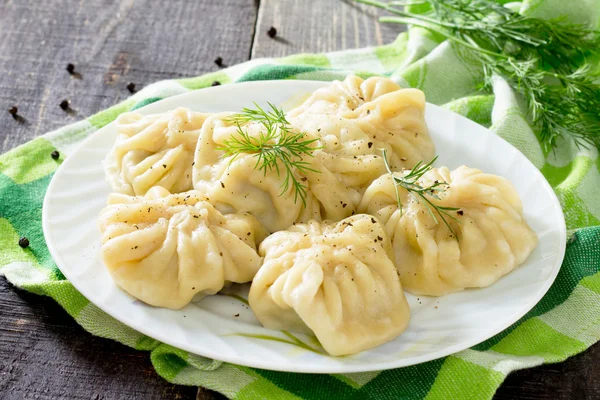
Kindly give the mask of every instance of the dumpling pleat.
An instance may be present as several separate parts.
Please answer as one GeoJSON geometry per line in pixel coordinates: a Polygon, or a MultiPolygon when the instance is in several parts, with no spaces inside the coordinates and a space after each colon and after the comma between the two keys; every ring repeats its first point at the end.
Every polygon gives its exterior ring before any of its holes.
{"type": "Polygon", "coordinates": [[[151,305],[177,309],[186,305],[194,298],[218,292],[229,282],[243,283],[252,280],[262,263],[262,257],[258,255],[255,240],[264,237],[264,230],[255,218],[249,215],[224,216],[206,201],[206,196],[194,191],[172,194],[162,187],[154,187],[143,198],[120,195],[110,196],[109,205],[101,212],[98,225],[102,233],[103,243],[102,250],[104,262],[116,283],[133,296],[151,305]],[[239,237],[236,233],[244,232],[244,237],[239,237]]]}
{"type": "Polygon", "coordinates": [[[393,181],[387,173],[374,181],[366,191],[359,208],[359,212],[369,212],[382,220],[391,239],[395,255],[395,261],[404,287],[413,294],[439,296],[473,287],[484,287],[493,283],[525,261],[537,244],[537,237],[528,225],[522,213],[522,204],[517,192],[510,182],[504,178],[484,173],[479,170],[463,166],[451,171],[444,167],[432,169],[420,178],[419,182],[424,188],[443,181],[447,185],[437,199],[429,195],[430,201],[439,206],[448,208],[445,219],[452,228],[448,228],[436,212],[434,219],[422,200],[418,201],[410,197],[405,189],[398,188],[402,204],[402,212],[398,206],[393,181]]]}
{"type": "Polygon", "coordinates": [[[406,329],[409,318],[409,310],[396,269],[391,259],[391,245],[382,225],[370,215],[356,215],[336,223],[311,221],[305,224],[297,224],[284,231],[274,233],[260,244],[260,254],[265,255],[265,262],[252,283],[249,296],[249,304],[262,324],[268,328],[313,332],[327,352],[333,355],[351,354],[374,347],[394,338],[406,329]]]}

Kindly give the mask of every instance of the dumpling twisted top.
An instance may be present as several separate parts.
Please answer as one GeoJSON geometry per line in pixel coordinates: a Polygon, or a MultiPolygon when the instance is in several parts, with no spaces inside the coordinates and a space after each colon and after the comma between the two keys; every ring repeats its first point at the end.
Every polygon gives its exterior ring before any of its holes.
{"type": "Polygon", "coordinates": [[[401,287],[397,272],[391,259],[391,246],[382,225],[373,217],[366,215],[355,215],[337,223],[311,221],[306,224],[297,224],[285,231],[278,232],[268,237],[260,246],[260,254],[265,256],[264,263],[252,283],[249,298],[250,307],[265,327],[314,333],[328,353],[335,355],[352,354],[385,343],[401,333],[408,325],[409,309],[401,287]]]}
{"type": "Polygon", "coordinates": [[[367,186],[386,171],[381,154],[381,149],[386,149],[392,168],[412,168],[418,161],[431,159],[434,155],[434,147],[428,133],[424,117],[425,99],[423,92],[416,89],[402,89],[390,79],[375,77],[364,80],[356,76],[350,76],[342,82],[337,81],[316,91],[300,106],[290,111],[288,115],[291,124],[299,130],[312,133],[319,137],[319,149],[314,152],[314,158],[307,159],[319,173],[309,171],[306,175],[312,191],[321,204],[324,219],[340,220],[355,212],[367,186]]]}
{"type": "Polygon", "coordinates": [[[208,115],[183,108],[178,108],[168,113],[144,116],[136,112],[130,112],[122,114],[116,119],[116,127],[118,134],[115,144],[105,160],[104,165],[108,181],[115,192],[131,195],[143,195],[154,186],[161,186],[174,193],[186,191],[192,188],[192,178],[191,174],[194,151],[201,128],[208,115]]]}
{"type": "Polygon", "coordinates": [[[451,172],[446,167],[434,168],[425,174],[419,182],[425,188],[437,182],[447,182],[447,189],[439,195],[441,199],[429,198],[433,203],[442,207],[456,208],[446,219],[458,237],[437,216],[435,220],[423,201],[419,201],[402,188],[398,188],[403,206],[399,210],[393,181],[389,173],[377,179],[367,190],[358,210],[375,215],[383,221],[393,244],[396,262],[403,286],[412,293],[438,296],[472,287],[484,287],[490,285],[525,261],[537,244],[537,237],[523,217],[520,197],[511,183],[503,177],[484,173],[477,169],[462,166],[451,172]]]}
{"type": "Polygon", "coordinates": [[[135,297],[151,305],[177,309],[187,305],[195,295],[215,294],[228,282],[247,282],[253,279],[262,262],[262,258],[257,254],[256,246],[266,235],[258,221],[248,214],[223,215],[210,204],[207,197],[196,191],[172,194],[160,187],[154,187],[143,197],[134,197],[118,194],[109,195],[108,204],[99,215],[99,225],[102,236],[102,254],[105,265],[118,285],[135,297]]]}

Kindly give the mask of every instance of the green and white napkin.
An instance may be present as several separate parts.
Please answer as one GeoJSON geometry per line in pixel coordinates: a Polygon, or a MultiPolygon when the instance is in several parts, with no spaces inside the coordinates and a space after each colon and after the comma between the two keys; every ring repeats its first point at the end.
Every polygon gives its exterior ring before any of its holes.
{"type": "MultiPolygon", "coordinates": [[[[555,152],[544,152],[507,82],[498,79],[491,94],[477,92],[480,77],[474,68],[458,58],[449,44],[420,28],[412,28],[387,46],[323,54],[302,54],[279,59],[258,59],[196,78],[163,81],[150,85],[124,102],[81,121],[45,135],[0,156],[0,272],[17,287],[56,299],[89,333],[121,342],[136,349],[148,351],[156,371],[172,383],[203,386],[235,399],[277,398],[282,399],[405,399],[490,399],[509,372],[546,363],[556,363],[583,351],[600,339],[600,165],[597,149],[579,149],[570,141],[562,140],[555,152]],[[556,281],[542,301],[522,319],[505,331],[479,345],[451,356],[416,366],[387,371],[336,375],[317,375],[274,372],[232,365],[190,354],[142,335],[113,319],[89,302],[66,280],[51,258],[44,241],[41,223],[42,202],[47,186],[63,157],[68,157],[83,139],[116,118],[119,114],[167,97],[206,87],[216,80],[224,84],[253,80],[290,79],[329,80],[342,79],[351,72],[363,77],[375,75],[390,76],[402,85],[423,89],[429,101],[461,114],[489,128],[521,150],[549,181],[561,201],[570,235],[564,263],[556,281]],[[17,244],[22,235],[30,239],[30,246],[24,250],[17,244]],[[49,156],[55,149],[62,155],[58,161],[49,156]]],[[[528,0],[521,5],[521,12],[540,17],[552,17],[568,14],[573,21],[597,24],[600,17],[600,1],[528,0]]]]}

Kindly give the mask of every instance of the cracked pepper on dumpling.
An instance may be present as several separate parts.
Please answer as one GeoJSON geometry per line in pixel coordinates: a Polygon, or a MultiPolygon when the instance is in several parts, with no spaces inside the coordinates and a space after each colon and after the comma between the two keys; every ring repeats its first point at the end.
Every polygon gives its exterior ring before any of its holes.
{"type": "Polygon", "coordinates": [[[266,232],[255,218],[247,214],[237,214],[223,215],[210,204],[206,196],[196,191],[172,194],[160,187],[154,187],[144,196],[136,197],[120,194],[109,195],[107,206],[100,212],[99,227],[102,234],[102,255],[104,263],[116,284],[133,296],[151,305],[175,309],[182,308],[194,298],[216,293],[230,282],[244,283],[253,279],[262,262],[262,258],[257,252],[257,244],[266,236],[266,232]]]}
{"type": "Polygon", "coordinates": [[[395,266],[392,261],[392,249],[384,228],[376,219],[368,215],[355,215],[336,223],[311,221],[305,224],[297,224],[284,231],[274,233],[262,242],[259,249],[264,258],[264,263],[252,283],[249,295],[250,306],[261,323],[268,328],[309,333],[313,332],[323,347],[329,354],[338,356],[352,354],[375,347],[393,339],[406,329],[410,313],[395,266]]]}
{"type": "Polygon", "coordinates": [[[195,112],[185,108],[178,108],[170,112],[145,116],[137,112],[122,113],[116,120],[117,140],[103,163],[109,183],[114,192],[130,195],[143,195],[154,186],[161,186],[173,193],[183,192],[192,189],[192,165],[194,152],[201,128],[208,114],[195,112]]]}
{"type": "Polygon", "coordinates": [[[288,113],[289,122],[299,130],[319,136],[319,149],[314,152],[314,158],[308,160],[319,173],[308,171],[306,175],[312,192],[322,205],[322,215],[324,219],[340,220],[355,212],[367,186],[386,171],[381,159],[381,150],[386,148],[391,168],[411,168],[421,160],[429,161],[434,155],[434,146],[429,135],[424,117],[425,99],[423,92],[417,89],[402,89],[389,78],[373,77],[366,80],[356,76],[349,76],[343,81],[336,81],[316,91],[301,105],[288,113]]]}
{"type": "Polygon", "coordinates": [[[403,207],[399,209],[393,179],[388,173],[380,177],[366,191],[359,210],[377,216],[385,225],[394,249],[396,265],[404,288],[414,294],[438,296],[466,289],[489,286],[524,262],[537,245],[539,239],[524,218],[521,199],[511,182],[502,177],[485,173],[477,169],[463,166],[451,171],[445,167],[431,169],[419,180],[420,186],[427,187],[439,182],[447,182],[447,189],[437,194],[441,199],[429,198],[435,205],[456,209],[447,211],[449,215],[445,217],[452,230],[436,215],[437,223],[432,217],[423,200],[418,202],[402,188],[398,187],[403,207]]]}

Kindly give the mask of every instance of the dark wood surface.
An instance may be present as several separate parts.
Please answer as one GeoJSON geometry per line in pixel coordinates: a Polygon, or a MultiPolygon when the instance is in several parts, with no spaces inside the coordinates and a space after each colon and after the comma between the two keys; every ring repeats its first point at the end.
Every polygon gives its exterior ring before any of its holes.
{"type": "MultiPolygon", "coordinates": [[[[301,52],[331,51],[390,42],[396,36],[398,27],[380,26],[376,20],[377,12],[343,0],[61,0],[0,0],[0,154],[43,133],[88,116],[111,105],[128,96],[127,83],[134,82],[139,88],[156,80],[198,75],[218,69],[213,60],[220,55],[228,66],[256,57],[280,56],[301,52]],[[5,110],[15,104],[23,120],[16,121],[5,110]],[[64,99],[70,100],[74,113],[65,113],[58,105],[64,99]],[[80,77],[71,77],[64,68],[71,61],[80,77]],[[265,34],[271,25],[279,30],[275,41],[265,34]]],[[[0,277],[0,399],[217,399],[223,396],[195,388],[169,384],[154,372],[147,353],[133,350],[115,342],[91,336],[76,324],[53,300],[16,289],[0,277]]],[[[543,366],[511,374],[497,393],[496,399],[600,399],[600,345],[560,364],[543,366]]]]}
{"type": "Polygon", "coordinates": [[[380,10],[347,0],[284,0],[261,0],[256,24],[257,28],[252,48],[252,58],[269,57],[279,57],[293,54],[311,52],[324,52],[349,49],[386,44],[391,42],[397,37],[400,27],[387,24],[379,24],[377,16],[381,14],[380,10]],[[277,37],[274,41],[264,34],[271,26],[277,28],[277,37]],[[315,8],[314,4],[320,5],[315,8]]]}

